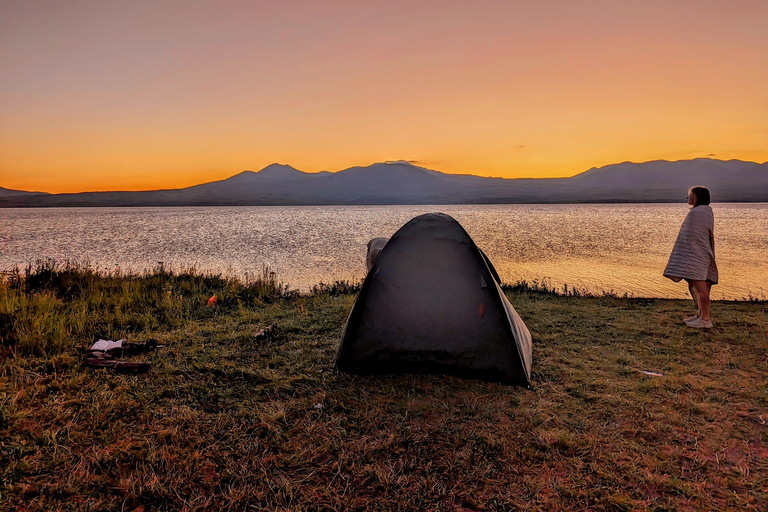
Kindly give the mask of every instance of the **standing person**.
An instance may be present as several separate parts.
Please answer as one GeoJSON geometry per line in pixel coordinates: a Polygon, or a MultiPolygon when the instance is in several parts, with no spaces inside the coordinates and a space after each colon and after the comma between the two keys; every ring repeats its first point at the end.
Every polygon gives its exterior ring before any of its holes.
{"type": "Polygon", "coordinates": [[[705,187],[696,186],[688,191],[688,204],[692,206],[682,225],[663,275],[675,282],[686,279],[692,297],[698,309],[697,315],[683,320],[687,325],[694,328],[712,328],[712,322],[710,316],[710,287],[718,282],[718,272],[715,258],[713,230],[714,226],[714,218],[710,203],[710,191],[705,187]]]}

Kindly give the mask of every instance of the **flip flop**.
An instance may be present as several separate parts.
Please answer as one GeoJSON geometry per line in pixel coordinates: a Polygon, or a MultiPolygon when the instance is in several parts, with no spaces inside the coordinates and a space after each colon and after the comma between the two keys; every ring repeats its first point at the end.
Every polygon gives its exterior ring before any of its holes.
{"type": "Polygon", "coordinates": [[[140,363],[121,361],[99,357],[94,357],[92,358],[86,358],[83,364],[87,367],[98,369],[108,368],[120,373],[132,374],[145,373],[151,368],[150,364],[146,363],[140,363]]]}

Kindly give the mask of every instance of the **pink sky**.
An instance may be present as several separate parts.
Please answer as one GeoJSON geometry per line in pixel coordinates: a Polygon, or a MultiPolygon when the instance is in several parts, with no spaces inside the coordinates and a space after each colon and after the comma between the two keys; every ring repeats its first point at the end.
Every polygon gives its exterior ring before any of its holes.
{"type": "Polygon", "coordinates": [[[278,161],[311,173],[404,158],[444,172],[510,177],[569,176],[593,167],[625,161],[672,160],[705,157],[768,161],[768,3],[764,1],[429,1],[221,2],[181,1],[0,1],[0,187],[61,192],[96,190],[174,188],[223,178],[278,161]]]}

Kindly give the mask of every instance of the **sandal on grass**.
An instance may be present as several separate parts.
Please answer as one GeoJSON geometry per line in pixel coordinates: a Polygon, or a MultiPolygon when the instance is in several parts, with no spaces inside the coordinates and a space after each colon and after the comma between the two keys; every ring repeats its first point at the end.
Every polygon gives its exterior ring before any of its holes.
{"type": "Polygon", "coordinates": [[[141,363],[122,361],[118,361],[110,358],[98,357],[91,357],[84,360],[84,366],[96,369],[108,368],[120,373],[132,374],[145,373],[150,369],[150,364],[146,363],[141,363]]]}

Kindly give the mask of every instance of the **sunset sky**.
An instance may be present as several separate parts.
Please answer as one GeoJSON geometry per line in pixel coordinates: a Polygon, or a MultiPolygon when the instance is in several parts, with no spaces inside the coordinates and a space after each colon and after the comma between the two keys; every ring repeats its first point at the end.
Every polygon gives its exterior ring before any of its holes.
{"type": "Polygon", "coordinates": [[[409,160],[438,171],[513,178],[570,176],[593,167],[626,161],[673,160],[703,157],[768,161],[768,0],[677,0],[405,1],[158,1],[0,0],[0,187],[55,192],[176,188],[219,179],[279,162],[311,173],[390,160],[409,160]]]}

